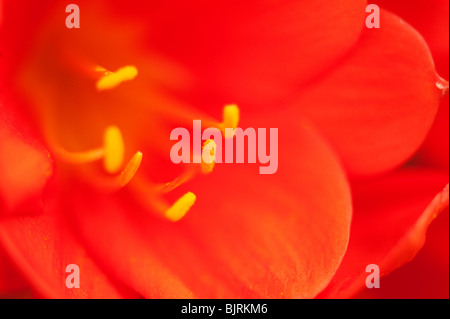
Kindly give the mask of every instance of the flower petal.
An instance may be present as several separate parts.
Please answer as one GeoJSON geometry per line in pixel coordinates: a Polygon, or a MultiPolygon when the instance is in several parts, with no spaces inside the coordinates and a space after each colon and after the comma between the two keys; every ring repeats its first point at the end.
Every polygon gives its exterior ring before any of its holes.
{"type": "Polygon", "coordinates": [[[14,264],[11,261],[9,257],[0,244],[0,296],[7,296],[12,293],[16,293],[27,287],[27,285],[23,277],[18,271],[14,264]]]}
{"type": "MultiPolygon", "coordinates": [[[[446,79],[449,79],[449,1],[445,0],[437,0],[432,2],[426,1],[416,1],[412,6],[408,0],[389,1],[391,0],[381,0],[376,2],[384,8],[399,15],[419,31],[426,41],[430,48],[436,64],[436,69],[440,75],[446,79]]],[[[449,148],[445,146],[449,145],[449,111],[448,94],[441,104],[434,123],[419,153],[420,162],[426,165],[432,165],[433,167],[447,169],[449,168],[449,148]]]]}
{"type": "Polygon", "coordinates": [[[381,11],[381,29],[365,29],[359,42],[346,60],[314,85],[306,88],[300,93],[297,105],[299,117],[304,116],[311,118],[331,142],[339,154],[350,173],[356,175],[364,175],[378,173],[394,168],[407,160],[419,148],[432,124],[443,94],[436,84],[437,78],[430,52],[421,36],[401,19],[386,11],[381,11]]]}
{"type": "Polygon", "coordinates": [[[202,1],[180,1],[140,2],[132,6],[127,2],[122,6],[114,6],[116,11],[123,17],[128,15],[145,19],[144,25],[149,31],[145,42],[148,48],[172,59],[188,69],[194,76],[193,86],[188,88],[194,104],[210,110],[216,107],[218,111],[223,104],[233,101],[255,110],[260,110],[273,105],[277,101],[294,92],[305,83],[329,68],[351,49],[356,42],[362,29],[365,16],[366,0],[334,0],[325,2],[316,0],[304,1],[280,1],[264,0],[246,1],[232,0],[222,4],[202,1]]]}
{"type": "MultiPolygon", "coordinates": [[[[313,297],[326,285],[338,267],[346,248],[351,214],[350,195],[346,179],[334,155],[317,135],[309,128],[302,129],[300,135],[292,134],[294,126],[283,126],[284,116],[282,122],[270,121],[276,126],[280,124],[279,171],[272,175],[259,175],[257,165],[231,164],[217,164],[212,174],[193,181],[185,187],[197,194],[197,201],[190,211],[181,221],[174,223],[153,217],[152,211],[133,204],[125,192],[115,198],[94,195],[87,191],[84,184],[73,189],[64,201],[71,200],[75,211],[73,223],[89,248],[110,271],[126,278],[126,282],[147,297],[186,297],[185,291],[180,289],[179,279],[185,284],[191,297],[206,298],[254,298],[269,297],[274,298],[313,297]]],[[[184,187],[178,192],[185,193],[184,187]]]]}
{"type": "Polygon", "coordinates": [[[448,94],[441,103],[434,123],[426,139],[419,152],[418,157],[419,161],[424,165],[449,170],[449,138],[450,134],[449,127],[449,98],[448,94]]]}
{"type": "Polygon", "coordinates": [[[9,125],[5,123],[0,109],[0,215],[17,210],[28,213],[33,213],[42,208],[41,199],[42,193],[48,179],[52,173],[52,162],[48,153],[43,147],[36,142],[27,138],[9,125]]]}
{"type": "Polygon", "coordinates": [[[449,299],[449,217],[447,208],[431,225],[427,233],[427,239],[423,248],[411,262],[396,270],[382,279],[381,289],[370,289],[364,290],[355,298],[388,299],[449,299]]]}
{"type": "Polygon", "coordinates": [[[350,297],[359,291],[365,284],[365,280],[368,275],[365,271],[367,265],[376,264],[380,267],[381,275],[387,274],[411,260],[422,247],[425,241],[425,233],[430,222],[440,213],[448,207],[448,184],[444,191],[439,191],[448,180],[448,173],[414,169],[405,170],[371,181],[360,182],[353,185],[354,197],[354,218],[352,224],[350,243],[345,257],[339,269],[328,287],[319,296],[323,298],[345,298],[350,297]],[[438,196],[432,196],[438,192],[438,196]]]}
{"type": "Polygon", "coordinates": [[[83,247],[73,238],[67,225],[59,222],[57,218],[47,215],[41,215],[37,217],[21,217],[5,219],[0,222],[0,241],[18,265],[39,294],[47,298],[117,298],[127,296],[134,296],[126,288],[120,289],[112,282],[102,272],[93,262],[86,253],[83,247]],[[71,264],[79,265],[80,272],[80,288],[66,289],[66,278],[71,273],[66,273],[66,267],[71,264]]]}
{"type": "Polygon", "coordinates": [[[415,1],[414,6],[407,0],[399,0],[395,1],[385,0],[377,0],[377,4],[386,9],[400,16],[420,32],[430,47],[434,57],[438,58],[442,55],[446,55],[447,64],[437,63],[437,70],[447,72],[442,76],[448,76],[448,63],[449,41],[449,1],[445,0],[436,0],[432,2],[426,1],[415,1]]]}

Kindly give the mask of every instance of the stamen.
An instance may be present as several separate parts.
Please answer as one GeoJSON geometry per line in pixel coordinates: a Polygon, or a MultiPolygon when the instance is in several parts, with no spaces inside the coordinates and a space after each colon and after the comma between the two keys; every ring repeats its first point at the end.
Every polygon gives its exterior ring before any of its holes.
{"type": "Polygon", "coordinates": [[[215,165],[215,153],[217,145],[214,141],[210,139],[204,142],[203,147],[202,153],[201,166],[202,172],[206,174],[211,173],[215,165]]]}
{"type": "MultiPolygon", "coordinates": [[[[59,146],[53,147],[53,153],[58,160],[69,164],[76,165],[88,163],[103,159],[106,172],[113,174],[119,172],[123,165],[124,159],[124,142],[119,128],[115,126],[110,126],[105,130],[104,137],[104,145],[100,148],[83,152],[70,152],[59,146]]],[[[141,152],[137,152],[130,160],[120,174],[116,176],[104,178],[98,178],[97,183],[107,189],[116,189],[124,187],[132,180],[140,166],[143,155],[141,152]]],[[[55,141],[53,145],[58,145],[55,141]]]]}
{"type": "Polygon", "coordinates": [[[165,216],[170,220],[174,222],[178,221],[186,215],[186,214],[189,210],[194,204],[196,200],[196,195],[191,192],[188,192],[180,198],[166,211],[165,216]]]}
{"type": "Polygon", "coordinates": [[[111,126],[106,129],[104,136],[104,164],[105,170],[109,173],[113,174],[118,172],[123,165],[124,157],[124,144],[121,132],[116,126],[111,126]]]}
{"type": "Polygon", "coordinates": [[[97,67],[95,71],[104,72],[104,75],[98,80],[97,84],[97,88],[99,91],[113,89],[119,85],[123,82],[133,80],[138,74],[138,69],[134,66],[126,66],[121,68],[115,72],[108,71],[101,67],[97,67]]]}
{"type": "Polygon", "coordinates": [[[239,123],[240,116],[240,112],[238,106],[234,104],[232,104],[224,107],[223,112],[223,123],[221,123],[221,128],[224,134],[225,138],[230,138],[234,136],[226,136],[229,135],[225,133],[225,128],[231,128],[236,129],[239,123]]]}
{"type": "Polygon", "coordinates": [[[183,174],[171,181],[167,183],[160,185],[159,186],[155,188],[156,192],[161,192],[159,193],[165,194],[170,192],[175,189],[184,184],[193,178],[196,174],[194,170],[190,169],[186,170],[183,174]]]}
{"type": "Polygon", "coordinates": [[[88,163],[96,161],[101,159],[104,155],[104,148],[95,149],[83,152],[70,152],[61,147],[57,147],[53,149],[55,157],[59,160],[68,164],[76,165],[88,163]]]}
{"type": "Polygon", "coordinates": [[[141,152],[137,152],[130,160],[123,171],[121,173],[118,177],[118,181],[120,186],[123,187],[127,185],[132,179],[135,175],[142,161],[143,154],[141,152]]]}
{"type": "MultiPolygon", "coordinates": [[[[169,182],[165,183],[155,183],[145,177],[141,175],[135,178],[135,182],[133,184],[133,188],[137,193],[142,194],[148,198],[148,195],[155,196],[161,196],[170,192],[191,180],[194,177],[198,174],[199,169],[196,167],[194,168],[190,168],[186,170],[179,176],[173,180],[169,182]]],[[[165,212],[166,208],[163,209],[165,212]]]]}

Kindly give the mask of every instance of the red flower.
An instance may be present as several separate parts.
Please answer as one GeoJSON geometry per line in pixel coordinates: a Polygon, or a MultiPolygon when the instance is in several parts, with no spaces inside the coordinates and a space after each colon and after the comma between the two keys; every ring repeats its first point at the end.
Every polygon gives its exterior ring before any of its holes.
{"type": "Polygon", "coordinates": [[[366,1],[268,1],[213,3],[202,1],[105,1],[102,5],[80,0],[81,29],[68,29],[64,23],[66,5],[55,1],[29,3],[26,9],[12,1],[4,3],[1,28],[0,165],[0,260],[11,260],[12,265],[2,261],[0,268],[0,291],[9,292],[23,288],[22,280],[8,274],[16,268],[37,296],[80,298],[106,297],[191,298],[280,298],[351,297],[365,286],[366,265],[376,263],[385,275],[413,258],[424,243],[426,229],[431,220],[448,207],[448,167],[431,167],[439,148],[449,151],[434,136],[432,125],[448,83],[436,74],[432,55],[421,35],[397,16],[383,9],[380,30],[364,27],[366,1]],[[233,101],[239,105],[241,116],[239,127],[279,128],[278,172],[272,175],[259,175],[253,164],[216,164],[212,173],[204,176],[195,164],[184,167],[170,163],[170,129],[200,119],[209,126],[224,127],[220,118],[223,106],[233,101]],[[66,289],[66,265],[77,264],[81,272],[81,289],[66,289]],[[418,151],[426,137],[428,142],[418,151]]]}

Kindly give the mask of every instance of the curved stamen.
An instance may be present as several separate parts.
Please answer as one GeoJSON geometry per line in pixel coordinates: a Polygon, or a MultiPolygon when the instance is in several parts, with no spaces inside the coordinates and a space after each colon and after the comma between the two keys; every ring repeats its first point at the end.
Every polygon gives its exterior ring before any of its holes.
{"type": "Polygon", "coordinates": [[[103,148],[100,148],[82,152],[70,152],[61,147],[55,147],[53,150],[54,156],[59,160],[68,164],[78,165],[81,164],[90,163],[99,160],[103,158],[105,153],[103,148]]]}
{"type": "Polygon", "coordinates": [[[124,169],[117,178],[118,178],[118,184],[122,187],[126,186],[132,179],[135,175],[141,164],[143,155],[141,152],[137,152],[130,160],[124,169]]]}
{"type": "MultiPolygon", "coordinates": [[[[103,147],[96,149],[83,152],[70,152],[59,146],[53,148],[53,152],[56,159],[67,164],[77,165],[81,164],[90,163],[103,159],[104,168],[107,173],[112,174],[118,173],[123,166],[125,147],[121,132],[117,126],[110,126],[105,130],[104,137],[104,143],[103,147]]],[[[137,152],[129,161],[119,175],[115,176],[112,178],[100,178],[99,184],[109,189],[115,189],[123,187],[127,185],[135,175],[141,164],[143,155],[141,152],[137,152]]]]}
{"type": "Polygon", "coordinates": [[[193,192],[188,192],[185,194],[176,201],[172,206],[167,209],[165,213],[165,217],[174,222],[178,221],[186,215],[186,214],[194,204],[196,200],[196,196],[193,192]]]}
{"type": "MultiPolygon", "coordinates": [[[[177,221],[184,217],[196,201],[196,195],[191,192],[187,193],[177,200],[170,208],[167,203],[160,197],[190,180],[196,175],[202,173],[207,174],[212,172],[215,165],[216,150],[217,146],[214,140],[211,139],[204,142],[201,157],[200,165],[193,169],[189,169],[180,176],[167,183],[161,184],[153,183],[141,176],[135,181],[134,186],[135,194],[140,201],[152,211],[156,211],[158,215],[161,215],[172,221],[177,221]]],[[[223,112],[223,122],[215,125],[223,131],[227,128],[231,128],[236,129],[239,122],[239,109],[235,104],[225,106],[223,112]]]]}
{"type": "Polygon", "coordinates": [[[185,177],[190,179],[190,175],[187,174],[173,181],[162,185],[156,185],[142,178],[142,176],[136,178],[134,183],[130,185],[134,191],[133,193],[136,199],[150,212],[156,215],[157,217],[167,219],[171,221],[177,221],[184,217],[192,206],[193,206],[196,200],[196,196],[192,192],[188,192],[177,200],[172,206],[161,196],[169,192],[180,185],[185,182],[185,177]]]}
{"type": "Polygon", "coordinates": [[[138,75],[138,69],[134,66],[125,66],[114,72],[108,71],[101,67],[96,67],[96,71],[100,72],[104,72],[104,74],[97,82],[96,86],[99,91],[107,90],[112,89],[124,82],[132,80],[138,75]]]}
{"type": "Polygon", "coordinates": [[[192,169],[188,169],[190,170],[186,170],[183,174],[171,181],[167,183],[160,185],[155,188],[156,191],[162,193],[162,194],[166,194],[177,188],[190,180],[195,176],[195,171],[192,169]]]}

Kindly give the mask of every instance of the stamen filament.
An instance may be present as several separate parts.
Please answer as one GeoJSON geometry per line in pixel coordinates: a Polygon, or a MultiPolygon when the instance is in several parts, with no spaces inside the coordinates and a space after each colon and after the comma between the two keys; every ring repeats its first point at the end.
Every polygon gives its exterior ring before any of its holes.
{"type": "Polygon", "coordinates": [[[60,147],[53,149],[54,154],[59,160],[68,164],[77,165],[81,164],[90,163],[99,160],[104,157],[105,152],[103,148],[95,149],[83,152],[70,152],[60,147]]]}
{"type": "Polygon", "coordinates": [[[138,192],[160,196],[166,194],[170,192],[189,181],[197,174],[197,169],[189,169],[173,180],[169,182],[165,183],[154,183],[142,176],[137,177],[135,183],[133,184],[138,192]]]}
{"type": "Polygon", "coordinates": [[[130,160],[124,169],[118,177],[118,182],[121,188],[127,185],[132,179],[135,175],[141,164],[143,155],[141,152],[137,152],[130,160]]]}
{"type": "Polygon", "coordinates": [[[168,193],[182,185],[192,179],[195,175],[194,170],[190,169],[186,171],[183,174],[171,181],[157,187],[156,190],[164,194],[168,193]]]}
{"type": "MultiPolygon", "coordinates": [[[[104,144],[102,148],[100,148],[84,152],[70,152],[59,146],[53,148],[53,153],[58,160],[69,164],[76,165],[94,162],[103,158],[105,171],[111,174],[115,174],[119,172],[123,165],[125,148],[121,132],[116,126],[110,126],[105,130],[104,137],[104,144]]],[[[98,184],[103,185],[105,189],[115,189],[124,187],[132,180],[141,164],[143,155],[141,152],[137,152],[129,161],[123,170],[117,176],[105,178],[97,178],[98,184]]]]}

